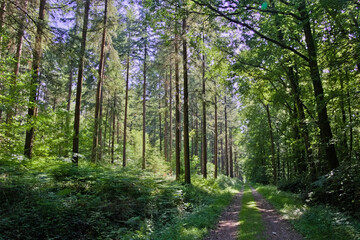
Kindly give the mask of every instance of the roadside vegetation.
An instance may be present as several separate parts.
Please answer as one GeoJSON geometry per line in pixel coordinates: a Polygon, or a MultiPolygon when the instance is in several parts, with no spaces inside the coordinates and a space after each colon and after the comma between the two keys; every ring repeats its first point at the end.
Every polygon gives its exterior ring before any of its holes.
{"type": "Polygon", "coordinates": [[[257,185],[256,190],[268,200],[274,207],[280,213],[291,222],[295,229],[299,231],[306,239],[317,240],[333,239],[334,240],[343,240],[360,239],[360,222],[355,218],[336,209],[336,208],[321,204],[313,204],[305,203],[300,199],[300,195],[281,191],[274,186],[257,185]]]}
{"type": "Polygon", "coordinates": [[[112,166],[101,166],[83,162],[77,167],[60,160],[35,159],[17,163],[4,161],[0,161],[0,239],[159,239],[201,239],[216,222],[221,210],[230,203],[233,195],[240,186],[238,181],[222,175],[217,180],[213,179],[205,180],[193,174],[193,185],[185,185],[175,181],[169,177],[131,168],[116,168],[112,166]]]}

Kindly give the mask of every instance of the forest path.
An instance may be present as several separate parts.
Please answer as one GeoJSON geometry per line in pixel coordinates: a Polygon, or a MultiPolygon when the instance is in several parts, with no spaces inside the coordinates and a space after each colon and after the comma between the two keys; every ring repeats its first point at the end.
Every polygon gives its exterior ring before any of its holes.
{"type": "Polygon", "coordinates": [[[231,203],[224,211],[220,217],[219,221],[215,228],[211,230],[209,234],[204,240],[233,240],[237,239],[238,232],[239,228],[239,214],[241,207],[241,203],[244,187],[240,192],[236,194],[231,203]]]}
{"type": "MultiPolygon", "coordinates": [[[[290,223],[285,219],[274,209],[272,205],[265,200],[254,188],[250,187],[253,196],[257,207],[261,214],[262,221],[264,225],[265,229],[263,233],[257,237],[260,239],[275,240],[279,239],[284,240],[301,240],[304,238],[293,229],[290,223]]],[[[204,240],[237,240],[239,230],[241,231],[239,222],[240,212],[242,204],[242,198],[244,191],[244,186],[241,191],[235,196],[231,203],[224,211],[221,215],[218,223],[215,228],[210,231],[207,237],[204,238],[204,240]]]]}
{"type": "Polygon", "coordinates": [[[251,190],[255,200],[258,208],[262,216],[262,219],[265,227],[265,231],[263,233],[263,237],[268,240],[275,240],[279,239],[286,240],[301,240],[304,238],[300,234],[293,229],[290,223],[279,214],[270,203],[265,200],[255,189],[251,187],[251,190]]]}

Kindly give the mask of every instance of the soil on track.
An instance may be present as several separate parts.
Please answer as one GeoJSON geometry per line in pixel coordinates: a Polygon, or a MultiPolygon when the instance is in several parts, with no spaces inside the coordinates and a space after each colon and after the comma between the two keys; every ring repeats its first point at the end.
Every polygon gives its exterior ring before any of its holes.
{"type": "MultiPolygon", "coordinates": [[[[272,240],[301,240],[304,238],[292,228],[291,224],[278,213],[276,211],[271,204],[266,201],[255,189],[251,188],[256,204],[259,209],[261,213],[263,222],[265,227],[265,230],[259,238],[263,239],[272,240]]],[[[241,209],[242,202],[243,188],[234,198],[231,203],[224,211],[221,215],[218,223],[215,228],[211,230],[209,234],[204,240],[234,240],[238,239],[238,231],[242,231],[239,227],[239,216],[241,209]]]]}

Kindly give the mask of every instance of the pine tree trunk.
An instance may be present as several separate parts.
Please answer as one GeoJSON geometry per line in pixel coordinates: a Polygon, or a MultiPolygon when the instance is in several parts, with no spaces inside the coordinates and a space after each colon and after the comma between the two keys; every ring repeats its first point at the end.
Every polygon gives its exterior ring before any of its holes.
{"type": "Polygon", "coordinates": [[[230,174],[229,174],[232,179],[234,177],[233,170],[233,156],[232,147],[233,143],[232,138],[232,131],[230,127],[229,132],[229,156],[230,154],[229,159],[229,166],[230,164],[229,168],[230,174]]]}
{"type": "Polygon", "coordinates": [[[44,30],[45,26],[44,27],[45,10],[46,0],[41,0],[40,2],[38,23],[37,24],[37,30],[35,38],[35,47],[33,51],[33,56],[32,69],[29,101],[28,116],[27,122],[31,127],[26,130],[26,136],[24,150],[24,155],[30,158],[32,157],[34,138],[35,131],[34,122],[37,115],[37,93],[39,82],[40,63],[41,59],[42,49],[42,39],[44,34],[44,30]]]}
{"type": "Polygon", "coordinates": [[[167,72],[165,69],[166,73],[164,88],[164,93],[165,91],[164,98],[165,105],[164,118],[164,149],[165,161],[169,161],[168,156],[168,145],[169,141],[168,136],[168,115],[168,87],[169,89],[168,82],[168,77],[167,72]]]}
{"type": "Polygon", "coordinates": [[[228,142],[227,127],[228,129],[227,124],[227,106],[226,95],[225,98],[224,110],[225,120],[225,150],[224,148],[225,154],[225,168],[226,168],[225,170],[226,176],[229,176],[229,167],[228,150],[228,142]]]}
{"type": "Polygon", "coordinates": [[[77,83],[76,102],[75,109],[74,126],[73,149],[73,160],[72,158],[73,163],[77,165],[78,164],[79,144],[79,139],[80,117],[81,99],[82,85],[83,77],[84,65],[85,57],[86,41],[88,22],[90,4],[90,0],[86,0],[85,4],[84,19],[82,34],[82,39],[79,60],[78,80],[77,83]]]}
{"type": "Polygon", "coordinates": [[[126,165],[126,137],[127,121],[127,117],[128,99],[129,81],[129,77],[130,59],[130,52],[128,52],[127,60],[126,73],[126,86],[125,103],[124,120],[123,137],[123,167],[127,166],[126,165]]]}
{"type": "Polygon", "coordinates": [[[99,135],[100,107],[101,93],[102,89],[103,77],[103,70],[105,55],[105,43],[106,39],[107,9],[107,0],[105,0],[105,7],[104,11],[103,28],[102,37],[101,50],[99,64],[99,68],[98,72],[99,76],[97,85],[96,100],[95,110],[94,125],[93,141],[92,152],[92,162],[96,163],[98,154],[99,148],[99,138],[98,133],[99,135]]]}
{"type": "Polygon", "coordinates": [[[169,161],[173,162],[172,161],[172,68],[171,64],[170,64],[169,85],[169,161]]]}
{"type": "Polygon", "coordinates": [[[187,27],[186,20],[184,17],[183,22],[183,63],[184,85],[184,104],[183,108],[184,114],[184,138],[184,163],[185,179],[185,183],[187,184],[191,184],[190,167],[189,145],[189,115],[188,106],[189,102],[188,91],[188,77],[187,60],[188,62],[187,55],[187,42],[186,37],[187,27]]]}
{"type": "Polygon", "coordinates": [[[111,152],[111,162],[113,165],[114,161],[114,153],[115,137],[115,132],[116,116],[116,91],[114,95],[114,100],[112,112],[112,135],[111,152]]]}
{"type": "Polygon", "coordinates": [[[302,25],[305,35],[305,40],[307,48],[309,60],[309,64],[312,83],[313,85],[316,104],[316,109],[318,117],[318,124],[320,131],[320,137],[322,146],[325,150],[326,160],[327,160],[329,171],[339,166],[339,164],[334,144],[332,142],[333,137],[328,116],[326,102],[324,98],[324,93],[317,60],[317,53],[308,15],[306,8],[305,0],[302,0],[299,10],[302,18],[304,21],[302,25]]]}
{"type": "Polygon", "coordinates": [[[217,117],[218,119],[217,112],[217,100],[216,91],[215,94],[215,99],[214,103],[215,111],[215,115],[214,132],[214,177],[216,180],[218,173],[218,128],[217,117]]]}
{"type": "Polygon", "coordinates": [[[158,98],[159,102],[158,108],[159,120],[159,137],[160,147],[159,145],[160,149],[158,150],[160,150],[160,154],[162,154],[162,139],[163,141],[162,134],[162,123],[161,106],[161,96],[160,92],[161,86],[161,80],[159,77],[159,84],[158,86],[159,90],[159,94],[158,98]]]}
{"type": "Polygon", "coordinates": [[[205,54],[203,54],[202,59],[202,153],[201,157],[202,161],[201,160],[202,166],[202,170],[203,178],[207,178],[207,168],[206,170],[207,164],[207,141],[206,136],[207,138],[206,127],[207,123],[206,122],[206,97],[205,92],[206,94],[205,75],[205,54]]]}
{"type": "Polygon", "coordinates": [[[143,130],[142,137],[142,169],[145,169],[146,165],[146,69],[147,51],[147,44],[145,41],[144,52],[144,57],[143,76],[143,101],[142,105],[143,109],[142,130],[143,130]]]}
{"type": "Polygon", "coordinates": [[[177,30],[178,32],[178,26],[177,28],[178,23],[175,23],[176,28],[175,29],[176,34],[175,37],[175,86],[176,90],[175,97],[175,105],[176,103],[175,110],[176,119],[175,132],[175,139],[176,169],[176,180],[180,181],[180,170],[181,172],[180,165],[180,126],[181,122],[180,121],[180,90],[179,83],[180,79],[179,72],[179,58],[178,53],[179,55],[178,39],[178,35],[177,30]]]}

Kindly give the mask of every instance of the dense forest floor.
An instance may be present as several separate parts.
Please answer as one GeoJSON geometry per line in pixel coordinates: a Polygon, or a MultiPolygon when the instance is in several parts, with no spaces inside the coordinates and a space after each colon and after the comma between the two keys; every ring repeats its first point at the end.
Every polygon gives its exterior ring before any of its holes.
{"type": "Polygon", "coordinates": [[[306,205],[296,195],[279,191],[274,186],[252,185],[257,189],[252,191],[248,183],[244,184],[240,180],[221,175],[216,179],[203,179],[194,172],[192,176],[192,186],[175,181],[172,176],[137,170],[131,167],[124,168],[114,165],[100,166],[82,162],[77,167],[67,162],[51,159],[36,159],[19,161],[0,161],[0,239],[135,239],[173,240],[208,239],[301,239],[301,237],[291,229],[295,229],[306,239],[330,239],[343,240],[360,239],[360,222],[332,208],[321,205],[306,205]]]}

